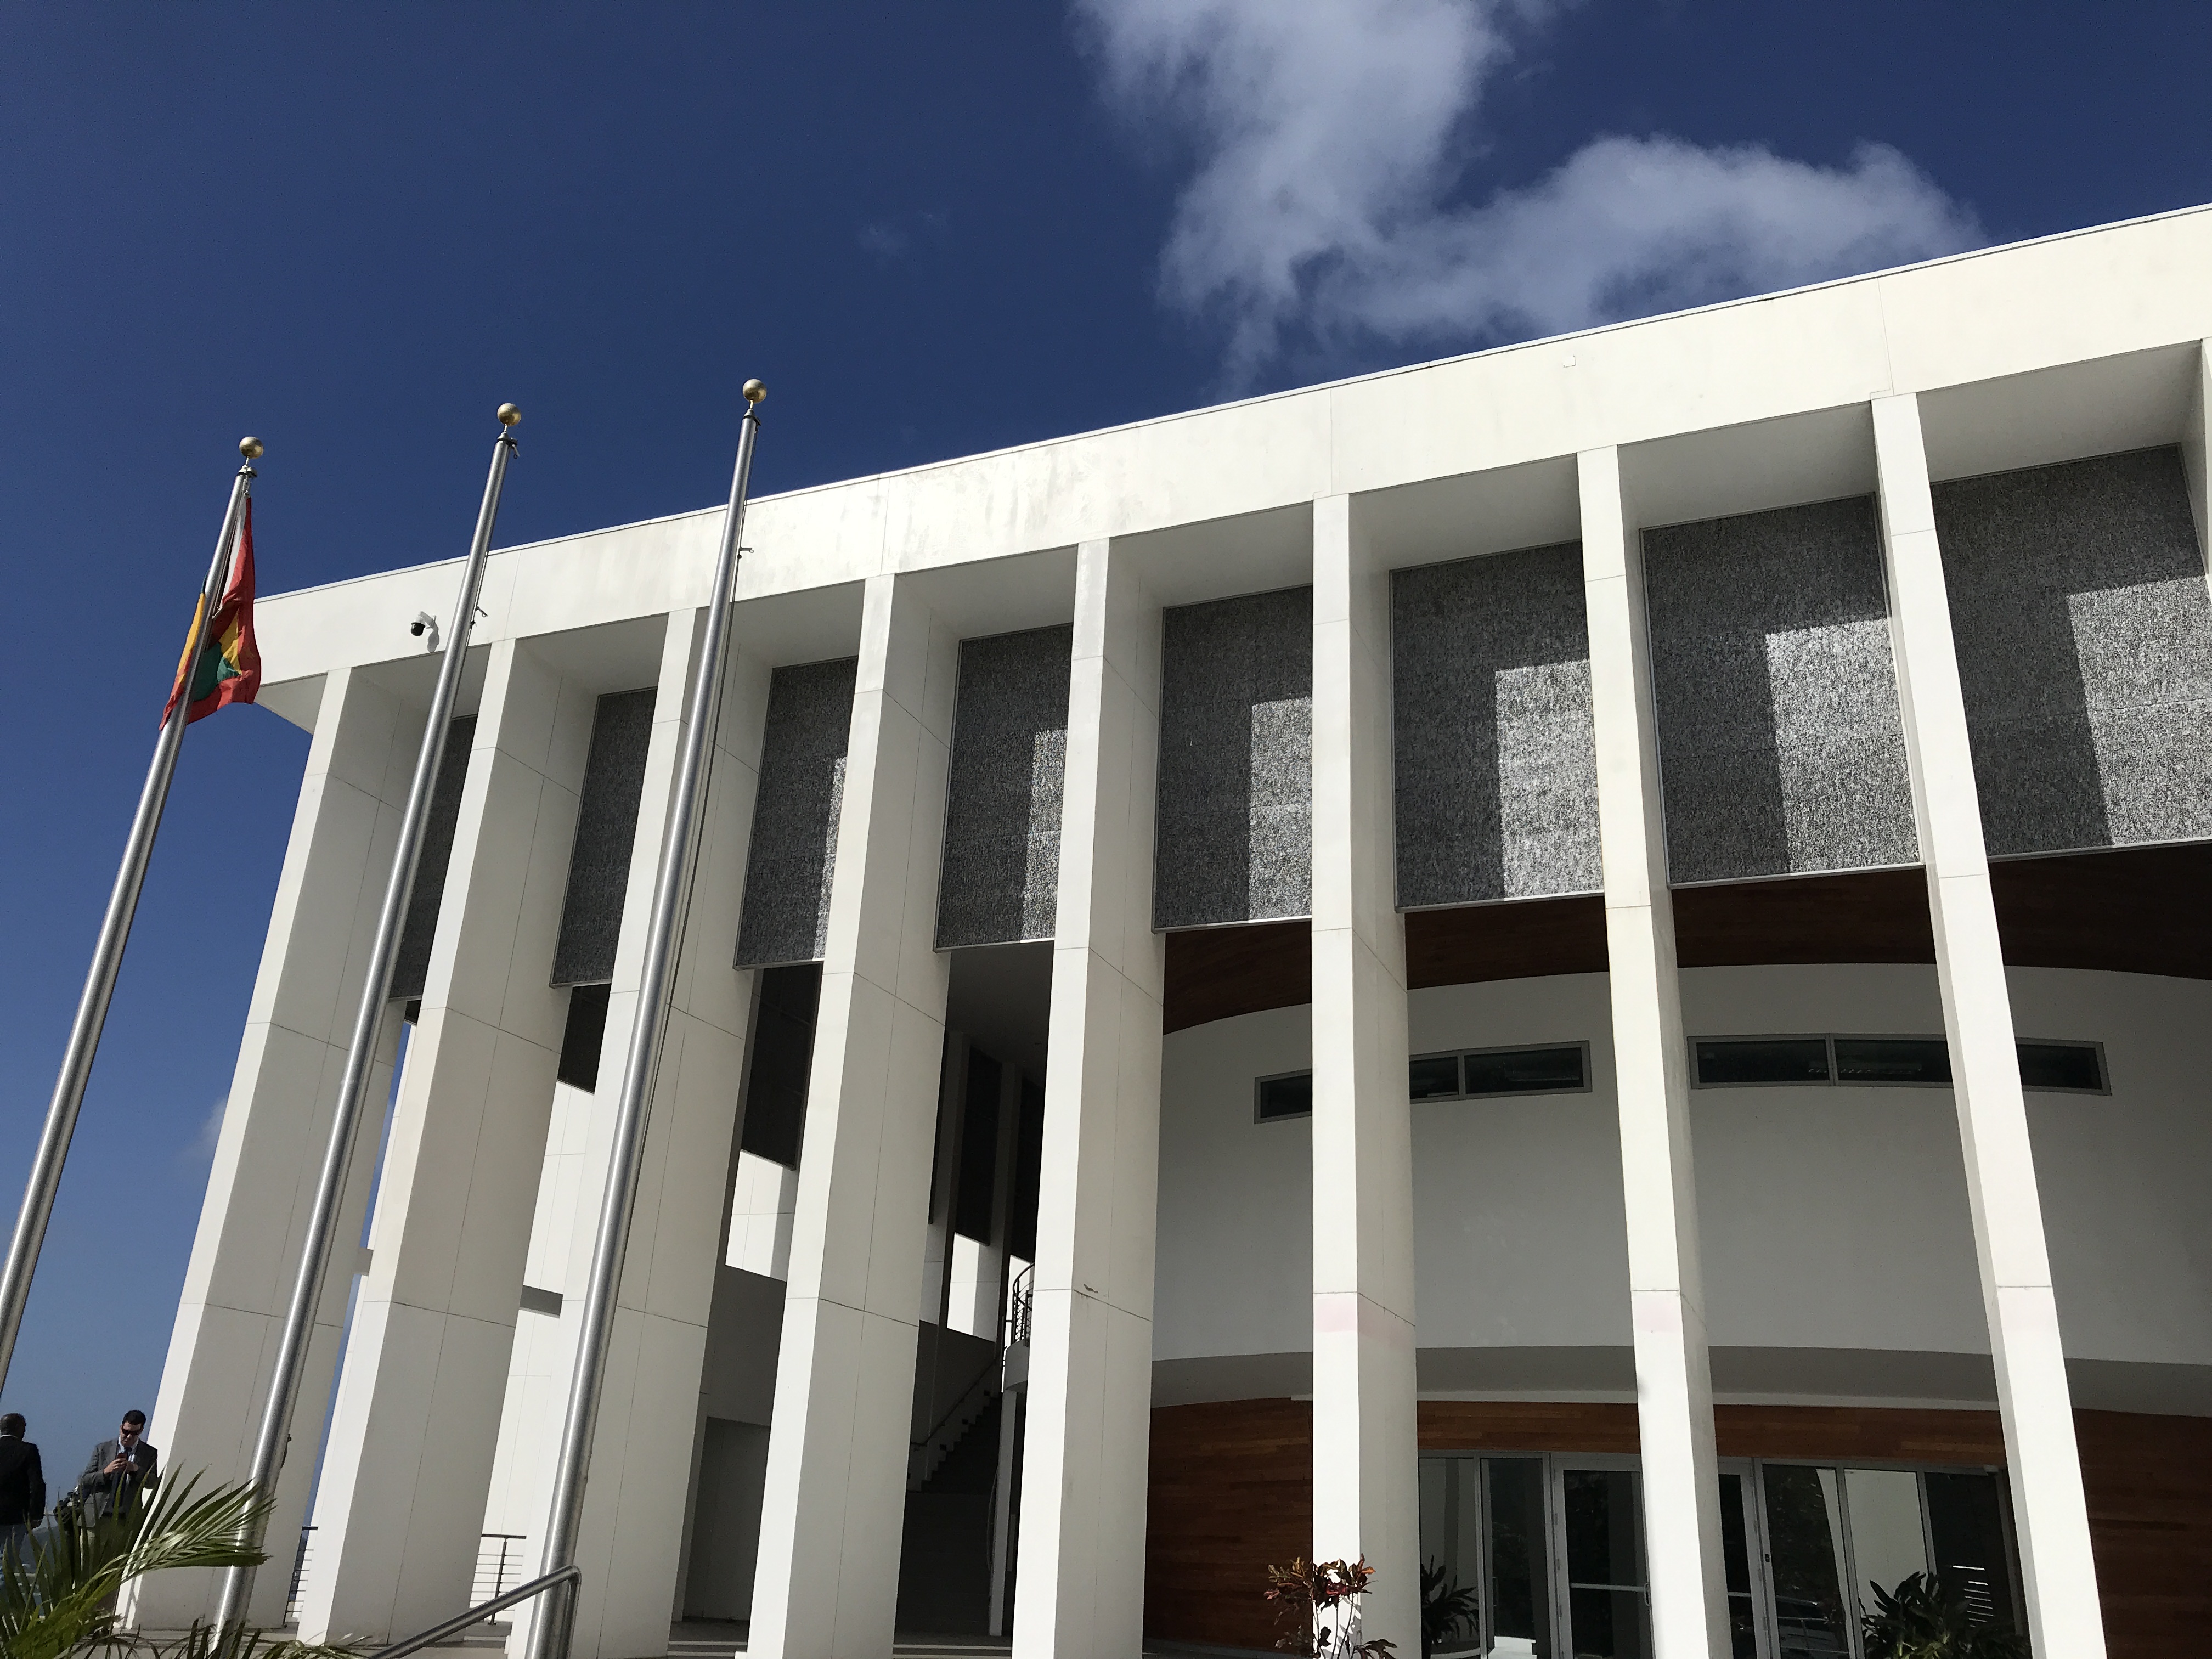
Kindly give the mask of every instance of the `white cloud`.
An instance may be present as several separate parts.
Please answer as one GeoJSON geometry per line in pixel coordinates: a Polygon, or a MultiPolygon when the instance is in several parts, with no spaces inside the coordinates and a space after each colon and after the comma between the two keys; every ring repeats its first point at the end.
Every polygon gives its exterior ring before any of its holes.
{"type": "Polygon", "coordinates": [[[1535,184],[1499,191],[1476,206],[1456,201],[1486,83],[1510,59],[1515,37],[1543,21],[1544,0],[1073,0],[1109,102],[1148,138],[1187,144],[1194,162],[1161,258],[1161,296],[1174,307],[1225,325],[1231,376],[1246,380],[1291,344],[1339,349],[1364,338],[1449,344],[1548,332],[1931,257],[1982,240],[1974,217],[1891,147],[1863,143],[1844,167],[1821,167],[1753,145],[1706,149],[1667,137],[1597,137],[1535,184]]]}

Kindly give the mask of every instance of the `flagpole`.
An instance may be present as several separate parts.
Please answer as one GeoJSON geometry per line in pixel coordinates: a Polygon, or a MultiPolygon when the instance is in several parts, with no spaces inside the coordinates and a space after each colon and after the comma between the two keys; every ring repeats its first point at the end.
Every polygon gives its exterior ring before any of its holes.
{"type": "MultiPolygon", "coordinates": [[[[247,1540],[258,1550],[286,1453],[325,1273],[331,1253],[409,902],[464,668],[508,461],[516,448],[512,429],[520,418],[519,408],[509,403],[497,411],[501,426],[435,686],[369,957],[303,1252],[292,1291],[248,1480],[264,1504],[247,1540]]],[[[216,1625],[218,1637],[245,1624],[256,1569],[240,1565],[226,1572],[216,1625]]]]}
{"type": "Polygon", "coordinates": [[[261,441],[248,435],[238,446],[244,461],[236,474],[196,616],[188,633],[175,704],[163,721],[92,958],[0,1280],[0,1387],[6,1381],[35,1271],[150,860],[190,715],[191,683],[226,582],[230,558],[257,459],[265,452],[261,441]]]}
{"type": "MultiPolygon", "coordinates": [[[[550,1512],[547,1545],[539,1571],[549,1576],[573,1565],[588,1477],[599,1391],[611,1338],[674,967],[687,915],[692,871],[691,852],[707,789],[720,707],[736,574],[763,384],[754,379],[742,387],[745,403],[732,488],[708,601],[708,625],[687,712],[687,728],[676,782],[677,792],[659,862],[637,1006],[615,1113],[613,1142],[589,1273],[550,1512]]],[[[567,1659],[581,1581],[572,1579],[556,1589],[532,1623],[532,1659],[567,1659]]]]}

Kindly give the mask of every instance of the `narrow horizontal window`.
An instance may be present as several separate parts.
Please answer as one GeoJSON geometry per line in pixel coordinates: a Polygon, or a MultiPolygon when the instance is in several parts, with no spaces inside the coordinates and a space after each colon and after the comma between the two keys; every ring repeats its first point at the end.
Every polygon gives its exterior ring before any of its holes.
{"type": "Polygon", "coordinates": [[[1263,1122],[1311,1115],[1313,1097],[1312,1075],[1310,1070],[1258,1079],[1255,1083],[1255,1121],[1263,1122]]]}
{"type": "Polygon", "coordinates": [[[1837,1037],[1834,1042],[1837,1082],[1853,1085],[1881,1084],[1948,1085],[1953,1079],[1947,1043],[1941,1038],[1837,1037]]]}
{"type": "Polygon", "coordinates": [[[1409,1063],[1409,1094],[1411,1100],[1419,1101],[1453,1097],[1460,1093],[1460,1056],[1456,1054],[1414,1057],[1409,1063]]]}
{"type": "Polygon", "coordinates": [[[2023,1042],[2018,1045],[2022,1087],[2033,1091],[2102,1093],[2108,1092],[2100,1047],[2092,1043],[2023,1042]]]}
{"type": "Polygon", "coordinates": [[[1469,1097],[1580,1091],[1589,1088],[1586,1045],[1577,1043],[1542,1048],[1470,1052],[1461,1057],[1465,1076],[1464,1092],[1469,1097]]]}
{"type": "Polygon", "coordinates": [[[1824,1036],[1697,1040],[1693,1046],[1696,1082],[1701,1086],[1823,1084],[1831,1080],[1828,1042],[1824,1036]]]}

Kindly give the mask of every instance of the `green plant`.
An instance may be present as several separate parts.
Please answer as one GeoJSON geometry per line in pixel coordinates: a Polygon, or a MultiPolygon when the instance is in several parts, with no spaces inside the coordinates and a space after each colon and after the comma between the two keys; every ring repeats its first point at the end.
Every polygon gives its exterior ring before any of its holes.
{"type": "Polygon", "coordinates": [[[1888,1591],[1871,1583],[1875,1609],[1862,1618],[1868,1659],[2028,1659],[2029,1650],[2024,1638],[1972,1621],[1962,1595],[1954,1594],[1938,1574],[1914,1573],[1888,1591]]]}
{"type": "Polygon", "coordinates": [[[203,1625],[165,1644],[118,1629],[112,1602],[125,1584],[147,1573],[176,1568],[258,1565],[266,1557],[247,1543],[269,1507],[246,1486],[197,1493],[197,1478],[171,1481],[150,1504],[129,1500],[107,1515],[93,1515],[73,1504],[58,1508],[53,1524],[22,1559],[11,1554],[0,1563],[0,1653],[7,1659],[58,1659],[100,1652],[130,1652],[162,1659],[254,1659],[258,1655],[339,1656],[346,1650],[268,1640],[262,1632],[235,1629],[219,1636],[203,1625]]]}
{"type": "Polygon", "coordinates": [[[1356,1564],[1340,1559],[1309,1565],[1299,1557],[1289,1570],[1269,1565],[1267,1599],[1277,1604],[1277,1622],[1291,1626],[1275,1644],[1280,1650],[1316,1659],[1389,1659],[1395,1644],[1383,1638],[1359,1641],[1359,1602],[1376,1573],[1362,1557],[1356,1564]]]}
{"type": "Polygon", "coordinates": [[[1463,1633],[1474,1634],[1480,1610],[1478,1597],[1474,1588],[1452,1583],[1441,1560],[1425,1564],[1420,1571],[1422,1601],[1422,1638],[1425,1656],[1463,1633]]]}

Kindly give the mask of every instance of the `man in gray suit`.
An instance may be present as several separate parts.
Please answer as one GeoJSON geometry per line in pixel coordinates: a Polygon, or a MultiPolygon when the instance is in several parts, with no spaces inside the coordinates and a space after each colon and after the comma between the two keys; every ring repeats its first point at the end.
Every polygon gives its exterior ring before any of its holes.
{"type": "Polygon", "coordinates": [[[94,1519],[134,1505],[140,1496],[158,1486],[158,1451],[143,1438],[146,1414],[134,1409],[124,1415],[117,1437],[98,1443],[75,1490],[94,1519]]]}

